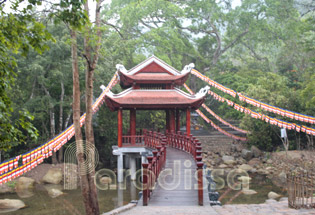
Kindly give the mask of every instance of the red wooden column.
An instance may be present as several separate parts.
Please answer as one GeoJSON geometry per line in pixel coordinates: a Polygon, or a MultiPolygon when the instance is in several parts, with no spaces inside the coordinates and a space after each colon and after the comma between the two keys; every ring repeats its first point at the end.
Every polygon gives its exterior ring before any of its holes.
{"type": "Polygon", "coordinates": [[[118,147],[122,147],[122,138],[123,128],[122,113],[122,109],[118,109],[118,118],[117,116],[118,120],[118,147]]]}
{"type": "Polygon", "coordinates": [[[136,127],[136,111],[135,109],[131,109],[130,112],[130,132],[131,140],[131,144],[135,144],[136,127]]]}
{"type": "Polygon", "coordinates": [[[203,163],[201,162],[197,162],[197,168],[198,174],[197,172],[198,178],[198,204],[201,206],[203,206],[203,163]]]}
{"type": "Polygon", "coordinates": [[[169,133],[170,131],[170,115],[169,117],[170,113],[169,115],[169,110],[165,110],[166,112],[166,129],[169,133]]]}
{"type": "Polygon", "coordinates": [[[180,114],[179,109],[176,109],[176,132],[179,131],[180,131],[180,114]]]}
{"type": "Polygon", "coordinates": [[[175,128],[176,130],[175,125],[175,110],[170,110],[170,131],[173,133],[175,133],[175,128]]]}
{"type": "Polygon", "coordinates": [[[191,119],[190,114],[191,116],[190,108],[187,108],[186,113],[186,130],[187,136],[189,136],[191,132],[191,119]]]}

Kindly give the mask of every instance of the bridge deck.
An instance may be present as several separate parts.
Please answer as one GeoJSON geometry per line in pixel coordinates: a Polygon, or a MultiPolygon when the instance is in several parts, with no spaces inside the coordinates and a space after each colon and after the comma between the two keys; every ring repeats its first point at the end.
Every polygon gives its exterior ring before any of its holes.
{"type": "MultiPolygon", "coordinates": [[[[161,172],[152,195],[149,201],[149,206],[177,206],[181,205],[192,206],[198,206],[198,196],[197,189],[194,187],[197,186],[197,180],[195,176],[196,169],[196,165],[194,160],[191,155],[185,152],[175,149],[168,147],[167,150],[167,155],[165,167],[163,171],[161,172]]],[[[205,199],[208,196],[204,196],[205,199]]]]}

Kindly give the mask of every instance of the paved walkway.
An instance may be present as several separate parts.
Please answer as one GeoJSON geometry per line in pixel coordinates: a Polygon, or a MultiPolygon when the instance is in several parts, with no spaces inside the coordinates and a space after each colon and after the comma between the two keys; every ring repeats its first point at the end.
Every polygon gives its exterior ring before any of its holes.
{"type": "Polygon", "coordinates": [[[198,206],[198,190],[193,186],[197,185],[197,181],[194,175],[196,171],[196,165],[191,155],[185,152],[175,149],[168,147],[165,167],[162,172],[161,172],[157,181],[156,186],[150,199],[148,204],[151,206],[175,206],[179,205],[192,206],[198,206]]]}
{"type": "Polygon", "coordinates": [[[301,209],[297,210],[288,208],[288,205],[286,197],[278,202],[274,200],[268,200],[263,204],[254,204],[246,205],[241,204],[218,206],[212,206],[214,207],[206,206],[151,206],[137,206],[132,209],[119,214],[124,215],[144,215],[148,214],[157,215],[315,215],[315,209],[301,209]]]}

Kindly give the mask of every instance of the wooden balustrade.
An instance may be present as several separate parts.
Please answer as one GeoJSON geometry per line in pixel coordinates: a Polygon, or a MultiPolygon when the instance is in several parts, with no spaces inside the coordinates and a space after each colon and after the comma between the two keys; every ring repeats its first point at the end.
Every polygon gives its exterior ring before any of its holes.
{"type": "Polygon", "coordinates": [[[124,147],[133,146],[139,146],[144,145],[144,136],[142,135],[125,135],[123,136],[122,137],[122,143],[124,147]]]}
{"type": "Polygon", "coordinates": [[[196,166],[198,178],[198,201],[199,205],[203,205],[203,170],[202,153],[202,149],[201,144],[197,138],[190,134],[188,136],[186,133],[184,134],[179,131],[176,133],[168,133],[166,134],[167,140],[166,142],[169,147],[172,147],[186,152],[192,155],[196,163],[196,166]]]}
{"type": "Polygon", "coordinates": [[[203,174],[202,149],[201,144],[198,139],[191,135],[184,134],[180,132],[163,134],[162,133],[144,130],[142,136],[136,136],[140,138],[135,140],[136,143],[140,142],[141,137],[141,143],[145,146],[153,149],[152,156],[147,156],[148,163],[142,164],[143,168],[143,205],[146,206],[152,194],[154,186],[159,175],[162,169],[165,164],[166,158],[166,146],[172,147],[186,152],[192,155],[196,163],[197,174],[198,178],[198,201],[199,205],[203,205],[203,174]]]}
{"type": "Polygon", "coordinates": [[[144,206],[148,205],[148,199],[149,201],[151,194],[152,196],[153,189],[159,175],[162,169],[165,164],[166,158],[166,151],[167,139],[165,135],[161,133],[144,130],[143,133],[143,138],[144,144],[145,146],[153,149],[152,154],[152,156],[147,156],[148,163],[144,163],[142,164],[143,170],[143,204],[144,206]]]}

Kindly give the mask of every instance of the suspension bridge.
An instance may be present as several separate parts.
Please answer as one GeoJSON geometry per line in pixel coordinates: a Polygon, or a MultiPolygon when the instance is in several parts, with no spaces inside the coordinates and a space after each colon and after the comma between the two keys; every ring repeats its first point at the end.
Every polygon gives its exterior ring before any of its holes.
{"type": "MultiPolygon", "coordinates": [[[[301,125],[301,123],[311,125],[315,124],[315,117],[306,115],[270,105],[254,99],[226,87],[205,76],[194,68],[193,64],[186,65],[182,71],[177,70],[155,56],[153,56],[127,71],[123,65],[117,65],[116,72],[107,86],[101,86],[102,92],[93,105],[93,113],[96,113],[104,102],[113,111],[117,111],[118,131],[118,139],[117,146],[113,147],[113,154],[117,156],[117,182],[122,183],[124,179],[124,160],[129,159],[129,166],[131,174],[131,180],[136,180],[136,159],[141,159],[142,185],[142,206],[151,205],[155,206],[164,205],[177,205],[180,198],[181,204],[190,205],[205,205],[209,203],[207,196],[207,184],[205,180],[202,158],[202,148],[198,139],[191,134],[191,111],[195,111],[210,125],[219,132],[238,141],[246,141],[247,131],[229,123],[216,114],[204,103],[209,95],[220,102],[225,103],[232,108],[254,118],[279,127],[315,136],[315,129],[309,126],[301,125]],[[136,112],[143,110],[160,110],[165,111],[165,132],[149,131],[136,124],[136,112]],[[250,109],[217,94],[207,85],[195,94],[185,83],[190,75],[194,75],[205,83],[240,102],[253,106],[261,111],[257,112],[250,109]],[[206,114],[201,111],[201,107],[210,115],[223,124],[243,135],[236,135],[221,128],[208,118],[206,114]],[[129,111],[130,117],[129,132],[123,135],[123,111],[129,111]],[[273,113],[282,117],[291,118],[290,122],[271,117],[264,113],[273,113]],[[111,90],[118,82],[124,90],[115,95],[111,90]],[[181,131],[181,116],[185,116],[185,131],[181,131]],[[187,93],[180,89],[181,85],[189,92],[187,93]]],[[[34,168],[57,151],[73,137],[75,133],[73,124],[58,135],[32,150],[0,163],[0,184],[6,183],[20,176],[34,168]]],[[[80,117],[80,125],[83,126],[85,122],[85,113],[80,117]]]]}

